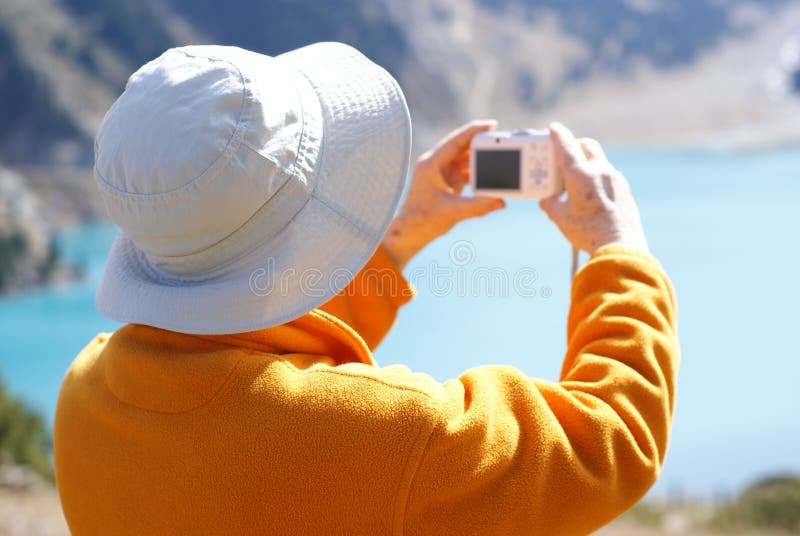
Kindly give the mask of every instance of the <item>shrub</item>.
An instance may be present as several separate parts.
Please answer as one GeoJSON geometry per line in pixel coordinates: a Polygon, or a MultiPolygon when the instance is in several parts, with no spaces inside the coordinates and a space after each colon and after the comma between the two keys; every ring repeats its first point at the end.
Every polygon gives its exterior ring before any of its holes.
{"type": "Polygon", "coordinates": [[[663,526],[667,511],[664,507],[642,500],[622,515],[625,519],[637,525],[659,529],[663,526]]]}
{"type": "Polygon", "coordinates": [[[0,464],[17,464],[29,467],[49,481],[53,481],[53,470],[51,460],[52,440],[41,416],[11,395],[0,380],[0,464]]]}
{"type": "Polygon", "coordinates": [[[792,475],[782,475],[761,480],[750,486],[733,502],[720,508],[711,519],[711,527],[727,531],[731,530],[753,528],[780,529],[800,534],[800,478],[792,475]]]}

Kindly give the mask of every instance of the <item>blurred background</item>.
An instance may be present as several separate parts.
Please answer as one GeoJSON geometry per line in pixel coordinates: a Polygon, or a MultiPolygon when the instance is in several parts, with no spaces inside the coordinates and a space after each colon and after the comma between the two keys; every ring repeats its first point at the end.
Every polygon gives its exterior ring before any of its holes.
{"type": "MultiPolygon", "coordinates": [[[[96,333],[117,328],[94,311],[93,294],[115,229],[107,220],[91,174],[94,132],[131,72],[167,48],[188,43],[233,44],[272,55],[316,41],[335,40],[352,44],[393,73],[404,89],[411,107],[417,155],[464,120],[496,117],[503,128],[540,127],[559,119],[581,136],[597,137],[630,181],[639,203],[652,250],[671,276],[678,295],[682,358],[673,436],[661,479],[644,500],[601,534],[800,534],[800,352],[796,343],[800,289],[797,274],[800,223],[800,2],[787,0],[299,0],[0,0],[0,453],[0,534],[66,534],[52,478],[50,430],[60,381],[75,355],[96,333]]],[[[481,363],[508,363],[536,376],[557,381],[564,350],[571,250],[531,200],[520,200],[485,219],[464,223],[422,252],[406,270],[418,292],[376,354],[379,364],[403,363],[443,381],[481,363]],[[425,278],[439,266],[473,284],[443,292],[425,278]],[[531,276],[525,291],[501,283],[522,272],[531,276]],[[498,281],[481,278],[486,273],[502,274],[498,281]]]]}

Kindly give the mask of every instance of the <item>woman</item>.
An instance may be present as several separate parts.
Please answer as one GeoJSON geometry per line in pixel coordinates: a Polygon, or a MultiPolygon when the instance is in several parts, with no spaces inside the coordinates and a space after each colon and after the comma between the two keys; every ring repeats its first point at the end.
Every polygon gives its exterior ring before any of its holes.
{"type": "Polygon", "coordinates": [[[495,124],[475,121],[455,132],[417,162],[406,200],[394,218],[408,168],[411,126],[403,94],[391,76],[349,46],[323,42],[272,58],[231,47],[188,47],[170,50],[132,74],[125,91],[107,114],[97,136],[95,173],[109,213],[120,226],[96,300],[101,313],[126,324],[112,335],[100,334],[81,352],[66,375],[59,398],[55,426],[55,467],[64,513],[74,534],[587,534],[633,505],[654,482],[664,458],[673,408],[678,351],[674,297],[667,276],[649,253],[636,207],[625,179],[610,166],[597,142],[576,139],[561,125],[551,127],[559,171],[564,177],[568,198],[545,200],[542,207],[574,245],[592,256],[574,279],[568,329],[568,347],[560,383],[537,381],[508,366],[481,366],[443,384],[399,366],[377,367],[371,353],[412,293],[400,270],[416,252],[460,221],[504,207],[501,200],[461,197],[470,138],[495,124]]]}

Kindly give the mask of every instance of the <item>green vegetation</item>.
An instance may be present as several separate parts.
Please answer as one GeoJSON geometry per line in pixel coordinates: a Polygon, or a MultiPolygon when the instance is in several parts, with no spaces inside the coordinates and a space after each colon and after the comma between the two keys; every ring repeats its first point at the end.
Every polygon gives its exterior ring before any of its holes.
{"type": "Polygon", "coordinates": [[[17,464],[29,467],[49,481],[53,481],[53,471],[51,460],[52,440],[41,416],[16,399],[9,393],[4,385],[0,381],[0,464],[17,464]]]}
{"type": "Polygon", "coordinates": [[[637,526],[637,533],[650,534],[676,531],[675,526],[684,527],[677,532],[689,534],[702,534],[717,533],[721,535],[758,536],[800,534],[800,476],[786,474],[762,479],[743,490],[735,499],[721,504],[701,501],[661,502],[641,501],[620,517],[619,524],[637,526]]]}
{"type": "Polygon", "coordinates": [[[623,515],[624,519],[637,525],[655,529],[662,528],[667,511],[665,507],[645,501],[640,501],[623,515]]]}
{"type": "Polygon", "coordinates": [[[759,481],[748,488],[733,502],[718,509],[710,521],[710,527],[726,532],[739,531],[751,529],[779,529],[793,533],[800,534],[800,478],[790,475],[782,475],[759,481]]]}
{"type": "Polygon", "coordinates": [[[0,295],[7,292],[17,291],[32,285],[49,282],[54,276],[58,275],[59,269],[64,268],[56,242],[51,239],[43,253],[31,252],[29,236],[24,230],[16,228],[4,230],[0,224],[0,295]]]}
{"type": "Polygon", "coordinates": [[[16,264],[18,260],[27,250],[27,239],[23,232],[18,230],[15,230],[10,233],[4,235],[0,233],[0,292],[5,288],[13,277],[16,271],[16,264]]]}

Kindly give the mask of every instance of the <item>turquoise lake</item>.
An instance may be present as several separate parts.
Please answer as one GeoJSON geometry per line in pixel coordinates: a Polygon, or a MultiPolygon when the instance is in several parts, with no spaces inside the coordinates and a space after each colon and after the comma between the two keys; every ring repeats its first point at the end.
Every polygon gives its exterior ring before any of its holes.
{"type": "MultiPolygon", "coordinates": [[[[665,467],[653,495],[727,495],[759,477],[785,471],[800,472],[800,286],[797,269],[800,259],[800,152],[784,151],[743,154],[638,149],[610,151],[610,158],[628,177],[638,200],[652,251],[659,258],[674,283],[678,297],[682,356],[674,429],[665,467]]],[[[565,347],[565,326],[569,295],[570,247],[531,200],[511,201],[506,210],[481,220],[466,222],[422,252],[405,271],[417,288],[417,297],[401,310],[397,323],[375,354],[379,364],[402,363],[444,381],[477,364],[511,364],[531,375],[556,381],[565,347]]],[[[112,226],[103,223],[70,230],[62,237],[62,251],[86,270],[86,279],[70,286],[0,299],[0,374],[11,389],[51,420],[61,378],[77,352],[98,332],[115,330],[116,324],[103,318],[94,310],[93,295],[114,231],[112,226]]]]}

